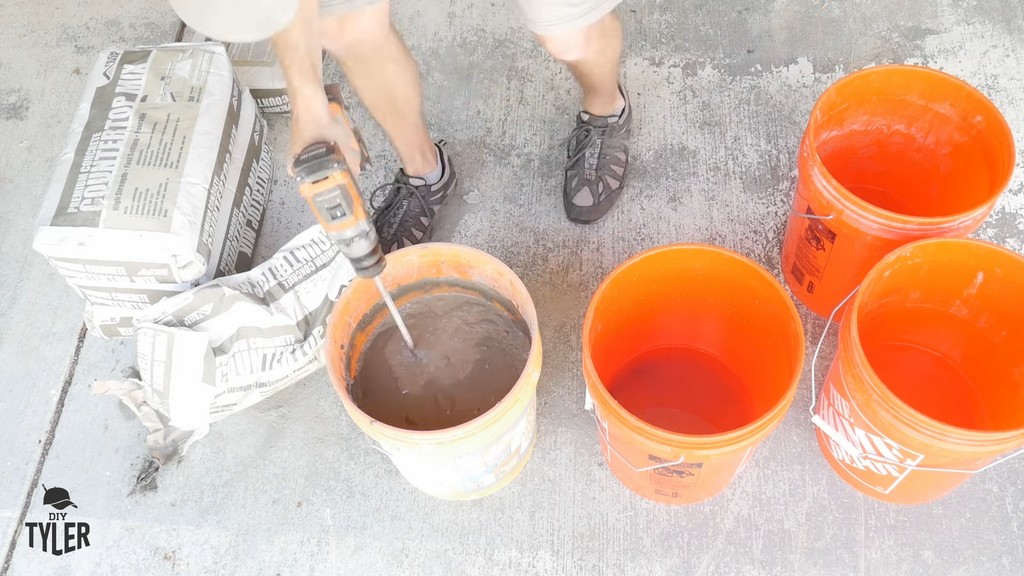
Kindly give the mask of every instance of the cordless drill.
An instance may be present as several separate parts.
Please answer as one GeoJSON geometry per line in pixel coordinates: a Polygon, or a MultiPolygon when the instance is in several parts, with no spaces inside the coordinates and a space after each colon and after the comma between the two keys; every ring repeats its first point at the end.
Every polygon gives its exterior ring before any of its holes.
{"type": "MultiPolygon", "coordinates": [[[[368,215],[354,176],[338,144],[334,142],[316,142],[303,149],[293,160],[293,173],[298,181],[300,194],[305,198],[321,226],[336,245],[343,256],[349,260],[357,276],[373,279],[409,349],[414,349],[414,343],[410,333],[380,276],[387,264],[376,231],[368,215]]],[[[331,95],[329,102],[331,112],[344,122],[356,137],[361,152],[360,167],[365,168],[368,162],[366,148],[359,133],[352,124],[339,97],[331,95]]]]}
{"type": "MultiPolygon", "coordinates": [[[[341,252],[351,263],[356,273],[361,277],[374,278],[382,272],[386,262],[374,227],[369,218],[354,176],[338,144],[334,142],[316,142],[303,149],[293,160],[293,173],[298,181],[300,194],[304,197],[322,227],[341,252]]],[[[365,167],[368,159],[361,137],[352,125],[339,98],[332,96],[329,101],[331,112],[347,125],[356,136],[362,156],[361,167],[365,167]]]]}

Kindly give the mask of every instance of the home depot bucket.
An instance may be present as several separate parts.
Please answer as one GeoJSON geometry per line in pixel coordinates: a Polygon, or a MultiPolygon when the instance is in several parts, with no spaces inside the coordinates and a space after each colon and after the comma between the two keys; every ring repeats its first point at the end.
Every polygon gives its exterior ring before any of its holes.
{"type": "Polygon", "coordinates": [[[497,294],[514,306],[529,328],[531,343],[526,365],[514,386],[497,405],[470,421],[452,428],[430,431],[411,431],[387,425],[370,417],[357,406],[350,393],[364,348],[373,333],[389,315],[372,280],[357,279],[343,291],[332,313],[325,345],[325,357],[332,382],[347,412],[362,431],[385,452],[409,482],[426,493],[444,499],[473,499],[491,494],[510,482],[524,467],[533,449],[535,436],[536,390],[542,362],[541,342],[534,305],[525,287],[515,273],[494,257],[472,248],[448,244],[430,243],[406,248],[390,254],[382,279],[400,307],[414,299],[437,294],[464,294],[484,298],[488,292],[497,294]]]}
{"type": "Polygon", "coordinates": [[[978,91],[955,77],[920,66],[882,66],[863,70],[844,77],[826,90],[814,106],[799,150],[797,186],[783,244],[782,269],[790,289],[806,306],[821,316],[828,316],[883,256],[903,244],[930,237],[966,237],[981,225],[1010,181],[1015,161],[1014,143],[1009,127],[997,108],[978,91]]]}
{"type": "Polygon", "coordinates": [[[904,246],[884,258],[866,277],[842,320],[838,351],[813,411],[819,444],[830,466],[851,486],[882,501],[906,504],[925,503],[947,494],[979,470],[996,463],[999,456],[1024,445],[1024,309],[1019,302],[1024,290],[1024,257],[985,242],[957,239],[930,239],[904,246]]]}
{"type": "Polygon", "coordinates": [[[628,260],[606,278],[591,299],[583,329],[583,366],[588,396],[597,421],[600,446],[610,469],[627,488],[648,499],[669,504],[687,504],[707,499],[723,491],[751,456],[754,449],[781,421],[793,398],[804,360],[804,337],[797,310],[781,284],[758,264],[728,250],[702,245],[673,245],[652,250],[628,260]]]}

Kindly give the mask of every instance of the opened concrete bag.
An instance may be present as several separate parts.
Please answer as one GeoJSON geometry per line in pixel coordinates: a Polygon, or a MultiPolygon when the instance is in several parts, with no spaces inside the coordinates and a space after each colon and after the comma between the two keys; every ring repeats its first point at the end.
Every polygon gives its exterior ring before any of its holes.
{"type": "Polygon", "coordinates": [[[147,448],[160,464],[183,453],[194,442],[205,435],[213,422],[247,408],[323,367],[322,349],[331,308],[343,288],[356,276],[351,266],[319,226],[313,226],[280,249],[272,258],[247,272],[220,278],[163,301],[147,309],[135,319],[139,379],[95,382],[92,393],[116,395],[141,419],[148,431],[147,448]]]}

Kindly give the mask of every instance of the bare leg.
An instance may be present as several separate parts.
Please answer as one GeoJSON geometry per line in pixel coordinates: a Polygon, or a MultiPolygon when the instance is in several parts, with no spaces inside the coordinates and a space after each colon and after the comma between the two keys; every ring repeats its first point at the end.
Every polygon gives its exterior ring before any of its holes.
{"type": "MultiPolygon", "coordinates": [[[[591,224],[604,218],[621,196],[629,163],[629,134],[632,121],[632,113],[625,95],[619,88],[619,74],[622,49],[622,28],[617,16],[610,11],[589,25],[536,36],[539,42],[555,58],[565,64],[577,80],[583,92],[582,110],[589,114],[579,114],[567,143],[563,201],[567,217],[573,222],[591,224]]],[[[531,0],[523,6],[538,8],[540,0],[531,0]]]]}
{"type": "Polygon", "coordinates": [[[423,176],[437,168],[437,153],[429,134],[423,114],[421,85],[417,65],[401,37],[391,23],[389,2],[383,2],[342,14],[323,18],[320,25],[322,45],[334,57],[363,103],[385,132],[400,158],[405,172],[411,176],[423,176]]]}
{"type": "Polygon", "coordinates": [[[318,0],[300,0],[298,12],[289,26],[273,37],[272,44],[285,76],[291,106],[292,134],[288,164],[290,170],[291,158],[308,145],[318,141],[336,141],[344,151],[350,167],[357,174],[359,170],[359,152],[354,136],[342,123],[335,120],[329,112],[326,95],[323,88],[321,48],[316,32],[318,28],[319,6],[318,0]]]}
{"type": "Polygon", "coordinates": [[[617,16],[610,12],[589,26],[576,30],[570,30],[546,36],[538,35],[538,41],[553,57],[566,65],[576,79],[583,91],[582,109],[597,116],[611,115],[621,108],[625,103],[618,89],[620,63],[623,41],[621,24],[617,16]]]}

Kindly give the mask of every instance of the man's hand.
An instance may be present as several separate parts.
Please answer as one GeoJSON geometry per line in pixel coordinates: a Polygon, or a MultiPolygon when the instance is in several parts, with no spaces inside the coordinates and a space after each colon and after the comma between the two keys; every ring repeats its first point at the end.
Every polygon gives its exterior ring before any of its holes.
{"type": "Polygon", "coordinates": [[[290,151],[287,162],[288,173],[293,175],[292,162],[295,156],[309,145],[319,141],[335,142],[340,148],[353,175],[358,176],[362,169],[363,154],[358,140],[352,128],[343,117],[331,113],[325,98],[323,102],[313,106],[292,102],[293,110],[292,115],[290,151]]]}

